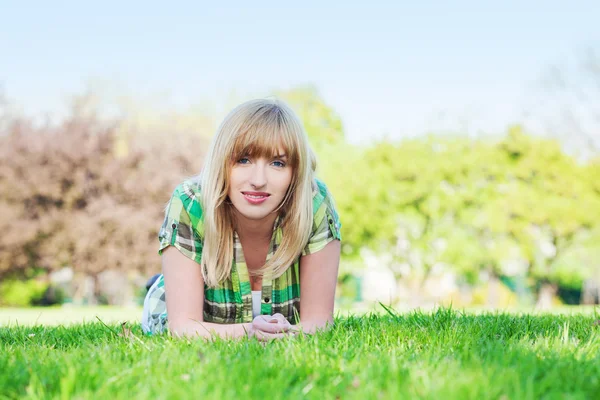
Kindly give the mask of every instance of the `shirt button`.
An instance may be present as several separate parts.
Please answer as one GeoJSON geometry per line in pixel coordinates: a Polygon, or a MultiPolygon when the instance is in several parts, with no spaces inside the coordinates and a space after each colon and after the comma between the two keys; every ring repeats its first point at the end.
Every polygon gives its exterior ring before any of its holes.
{"type": "Polygon", "coordinates": [[[176,228],[176,224],[174,222],[172,225],[172,229],[175,229],[176,228]]]}
{"type": "Polygon", "coordinates": [[[265,303],[269,303],[270,302],[270,298],[269,297],[265,297],[264,300],[265,303]]]}

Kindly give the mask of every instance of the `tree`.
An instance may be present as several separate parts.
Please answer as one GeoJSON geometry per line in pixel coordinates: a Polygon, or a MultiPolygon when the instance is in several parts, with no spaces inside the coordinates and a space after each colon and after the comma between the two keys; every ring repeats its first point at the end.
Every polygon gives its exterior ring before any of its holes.
{"type": "MultiPolygon", "coordinates": [[[[573,158],[565,154],[557,141],[536,138],[524,135],[519,129],[513,129],[504,141],[498,145],[512,161],[506,173],[510,178],[505,194],[504,210],[509,210],[511,220],[524,222],[513,225],[509,230],[514,237],[521,237],[522,247],[529,260],[530,266],[529,274],[540,282],[538,305],[548,306],[551,296],[556,293],[557,285],[563,283],[564,273],[559,267],[559,260],[577,244],[580,237],[593,229],[600,219],[600,197],[593,191],[587,170],[573,158]],[[526,238],[522,237],[525,232],[526,238]]],[[[581,282],[590,273],[585,265],[576,263],[570,266],[569,280],[577,279],[581,282]]]]}
{"type": "Polygon", "coordinates": [[[344,137],[343,125],[340,116],[322,98],[317,90],[314,86],[307,86],[303,87],[299,87],[286,91],[275,92],[290,105],[299,116],[303,123],[309,137],[311,144],[319,151],[323,145],[337,144],[343,141],[344,137]]]}
{"type": "Polygon", "coordinates": [[[67,266],[72,267],[77,279],[88,276],[97,279],[102,272],[109,270],[118,271],[126,277],[136,273],[145,278],[161,270],[157,253],[157,233],[163,218],[164,207],[173,189],[182,179],[199,171],[205,142],[200,138],[189,137],[185,145],[176,147],[165,146],[162,141],[152,141],[140,136],[129,139],[127,153],[118,153],[118,124],[103,122],[76,106],[72,116],[58,124],[38,127],[23,119],[13,119],[0,134],[0,228],[12,234],[0,238],[0,278],[28,276],[27,271],[34,269],[49,272],[67,266]]]}
{"type": "MultiPolygon", "coordinates": [[[[504,137],[497,140],[473,140],[455,137],[433,137],[408,140],[398,143],[382,142],[364,150],[348,147],[330,159],[330,169],[326,170],[332,190],[341,195],[335,197],[343,216],[344,245],[350,255],[358,255],[361,247],[395,254],[399,262],[409,266],[416,293],[434,269],[447,268],[473,284],[484,271],[493,286],[498,286],[500,277],[513,276],[523,291],[530,276],[540,283],[541,303],[556,291],[556,286],[568,283],[560,261],[579,243],[584,234],[598,225],[600,208],[595,167],[583,165],[563,152],[558,142],[527,136],[516,126],[504,137]]],[[[570,266],[569,282],[586,280],[590,273],[586,265],[576,264],[570,266]]],[[[496,304],[492,292],[489,304],[496,304]]]]}

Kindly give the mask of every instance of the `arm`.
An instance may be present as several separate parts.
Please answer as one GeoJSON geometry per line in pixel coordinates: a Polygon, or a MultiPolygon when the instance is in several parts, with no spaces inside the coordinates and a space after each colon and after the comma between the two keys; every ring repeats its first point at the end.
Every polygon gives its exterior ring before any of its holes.
{"type": "Polygon", "coordinates": [[[315,253],[302,256],[300,260],[300,284],[301,296],[300,319],[299,325],[293,326],[280,314],[273,315],[276,323],[267,323],[255,320],[252,327],[257,338],[265,341],[282,338],[290,334],[296,334],[300,332],[312,334],[319,330],[329,329],[333,324],[333,313],[341,245],[339,240],[332,240],[323,249],[315,253]]]}
{"type": "Polygon", "coordinates": [[[274,318],[262,315],[255,318],[252,323],[236,324],[222,324],[203,322],[204,283],[199,264],[185,256],[171,245],[163,251],[162,260],[164,279],[165,283],[166,303],[170,331],[174,336],[183,337],[202,337],[208,339],[218,336],[227,339],[237,339],[245,337],[255,337],[259,340],[266,341],[285,337],[285,332],[291,329],[291,325],[285,319],[281,320],[284,316],[274,318]]]}
{"type": "Polygon", "coordinates": [[[317,330],[332,326],[335,294],[339,265],[341,244],[339,240],[332,240],[321,250],[315,253],[302,256],[300,260],[300,288],[301,292],[300,325],[302,330],[306,333],[313,333],[317,330]]]}
{"type": "Polygon", "coordinates": [[[210,338],[216,335],[225,338],[238,338],[245,337],[250,330],[252,323],[227,325],[203,322],[204,284],[200,265],[182,254],[174,246],[169,246],[162,252],[162,266],[165,284],[166,303],[170,332],[175,336],[184,336],[191,337],[198,336],[206,338],[210,338]]]}

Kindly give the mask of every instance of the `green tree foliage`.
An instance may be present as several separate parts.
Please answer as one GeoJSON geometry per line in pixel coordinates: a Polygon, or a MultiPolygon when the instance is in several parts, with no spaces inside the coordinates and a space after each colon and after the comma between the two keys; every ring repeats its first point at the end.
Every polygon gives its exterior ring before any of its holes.
{"type": "Polygon", "coordinates": [[[304,125],[312,145],[318,150],[324,145],[339,143],[343,140],[344,136],[342,121],[340,117],[323,99],[315,87],[311,86],[299,87],[290,90],[277,92],[276,95],[286,101],[294,110],[298,114],[304,125]]]}
{"type": "MultiPolygon", "coordinates": [[[[508,155],[506,196],[504,202],[504,207],[509,210],[510,221],[520,221],[509,226],[510,233],[516,237],[527,235],[527,240],[522,240],[531,265],[531,274],[538,279],[556,281],[559,277],[556,268],[556,261],[573,247],[580,238],[584,236],[595,227],[600,219],[600,198],[595,190],[586,167],[564,153],[557,142],[527,136],[518,130],[514,130],[497,146],[508,155]]],[[[583,276],[585,268],[580,265],[572,265],[572,274],[583,276]]]]}
{"type": "Polygon", "coordinates": [[[432,137],[407,140],[397,143],[383,142],[362,151],[343,147],[326,160],[330,167],[324,170],[342,214],[345,243],[351,255],[358,255],[362,246],[395,253],[401,261],[409,263],[413,272],[425,279],[434,266],[441,263],[472,282],[483,270],[498,275],[518,275],[555,283],[579,283],[593,273],[593,269],[581,263],[569,266],[570,272],[565,270],[565,259],[574,259],[571,251],[583,252],[579,244],[600,222],[600,198],[597,186],[598,168],[594,165],[582,165],[562,151],[558,142],[528,136],[515,126],[501,139],[473,140],[463,137],[432,137]]]}

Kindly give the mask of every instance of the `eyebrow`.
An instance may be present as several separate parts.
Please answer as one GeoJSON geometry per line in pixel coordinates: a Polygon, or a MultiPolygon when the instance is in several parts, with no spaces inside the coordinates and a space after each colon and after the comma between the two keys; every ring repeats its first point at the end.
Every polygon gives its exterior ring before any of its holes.
{"type": "Polygon", "coordinates": [[[276,155],[275,158],[287,158],[287,155],[285,154],[279,154],[281,155],[276,155]]]}

